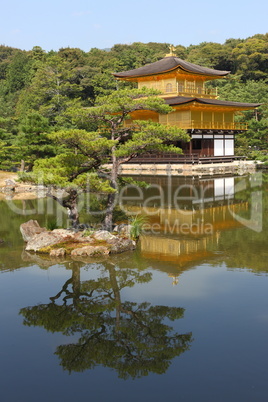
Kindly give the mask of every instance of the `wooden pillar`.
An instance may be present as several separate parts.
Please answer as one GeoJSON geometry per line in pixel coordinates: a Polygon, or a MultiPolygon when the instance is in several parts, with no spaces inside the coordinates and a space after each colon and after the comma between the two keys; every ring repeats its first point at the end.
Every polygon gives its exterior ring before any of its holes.
{"type": "Polygon", "coordinates": [[[192,144],[193,146],[192,141],[194,140],[191,139],[189,143],[189,153],[191,156],[192,152],[192,144]]]}

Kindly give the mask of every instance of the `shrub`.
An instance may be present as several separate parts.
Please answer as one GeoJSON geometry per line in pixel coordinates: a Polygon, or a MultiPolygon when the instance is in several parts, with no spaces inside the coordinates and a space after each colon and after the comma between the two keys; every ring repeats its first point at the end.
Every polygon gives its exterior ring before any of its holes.
{"type": "Polygon", "coordinates": [[[131,227],[130,232],[130,237],[134,240],[138,240],[138,239],[142,233],[143,227],[148,221],[148,219],[146,216],[140,215],[136,215],[135,217],[131,218],[130,223],[131,227]]]}

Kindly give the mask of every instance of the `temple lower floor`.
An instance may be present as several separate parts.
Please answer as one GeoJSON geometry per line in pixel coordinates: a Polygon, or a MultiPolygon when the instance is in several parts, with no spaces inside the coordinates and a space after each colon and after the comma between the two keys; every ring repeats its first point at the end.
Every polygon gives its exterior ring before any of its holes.
{"type": "Polygon", "coordinates": [[[210,132],[203,132],[201,130],[190,133],[191,138],[191,142],[185,142],[179,141],[174,144],[175,145],[182,150],[182,154],[168,153],[156,154],[158,153],[150,153],[138,156],[131,161],[131,163],[185,163],[206,163],[218,161],[221,162],[234,160],[241,158],[234,155],[234,133],[227,133],[217,131],[216,133],[210,132]]]}

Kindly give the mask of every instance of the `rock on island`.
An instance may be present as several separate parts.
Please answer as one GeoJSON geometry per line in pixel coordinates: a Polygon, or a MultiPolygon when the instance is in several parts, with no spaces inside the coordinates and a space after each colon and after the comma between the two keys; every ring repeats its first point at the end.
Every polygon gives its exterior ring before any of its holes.
{"type": "Polygon", "coordinates": [[[111,233],[105,230],[85,230],[81,232],[76,232],[70,229],[55,229],[51,231],[41,227],[36,220],[29,220],[29,221],[20,225],[20,231],[24,240],[27,244],[26,245],[25,251],[48,254],[52,257],[63,257],[68,255],[72,257],[97,257],[112,254],[121,253],[127,251],[136,249],[136,242],[130,238],[128,225],[125,225],[125,230],[121,230],[116,233],[111,233]]]}

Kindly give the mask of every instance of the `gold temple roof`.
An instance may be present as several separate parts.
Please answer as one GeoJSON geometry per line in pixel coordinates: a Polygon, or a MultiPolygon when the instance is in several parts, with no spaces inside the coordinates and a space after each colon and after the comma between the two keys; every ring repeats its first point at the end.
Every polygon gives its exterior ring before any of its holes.
{"type": "Polygon", "coordinates": [[[229,107],[238,108],[254,108],[259,106],[262,104],[250,103],[245,103],[239,102],[227,101],[216,99],[201,98],[189,97],[178,96],[174,97],[170,97],[165,99],[166,103],[171,106],[179,105],[194,102],[207,105],[229,107]]]}
{"type": "Polygon", "coordinates": [[[186,61],[174,56],[170,56],[162,59],[156,62],[148,64],[139,68],[122,72],[114,73],[112,74],[117,78],[126,79],[130,78],[148,76],[157,74],[166,73],[175,70],[179,68],[187,72],[202,75],[216,77],[222,77],[228,75],[231,71],[224,71],[212,69],[207,67],[203,67],[186,61]]]}

